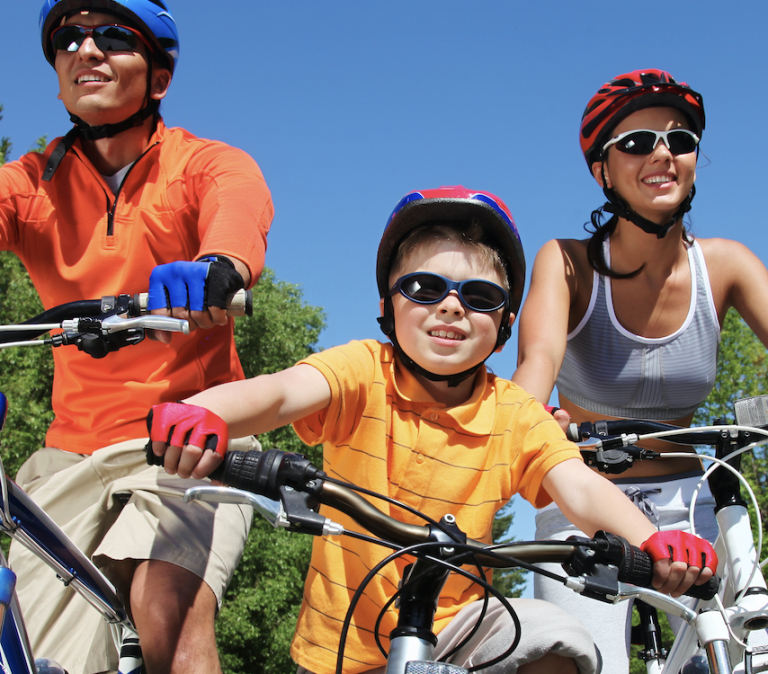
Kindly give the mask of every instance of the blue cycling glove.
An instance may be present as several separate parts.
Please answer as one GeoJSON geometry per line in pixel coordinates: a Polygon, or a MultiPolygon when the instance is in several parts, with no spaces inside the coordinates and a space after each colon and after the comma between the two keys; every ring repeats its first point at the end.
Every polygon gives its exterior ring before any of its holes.
{"type": "Polygon", "coordinates": [[[226,308],[228,297],[244,287],[244,282],[231,260],[223,256],[212,256],[193,262],[179,261],[161,265],[154,268],[150,276],[148,306],[149,310],[183,307],[193,311],[203,311],[211,307],[226,308]]]}

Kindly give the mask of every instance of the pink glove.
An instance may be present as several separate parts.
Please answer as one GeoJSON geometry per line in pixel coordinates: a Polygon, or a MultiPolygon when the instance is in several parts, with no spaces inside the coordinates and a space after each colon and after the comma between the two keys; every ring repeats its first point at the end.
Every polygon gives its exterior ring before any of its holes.
{"type": "Polygon", "coordinates": [[[718,561],[716,553],[708,541],[692,534],[676,530],[653,533],[641,546],[641,550],[649,554],[654,564],[661,559],[670,559],[674,562],[681,561],[699,568],[709,567],[713,573],[717,571],[718,561]]]}
{"type": "Polygon", "coordinates": [[[202,407],[180,403],[163,403],[152,407],[150,429],[150,440],[164,442],[169,445],[181,447],[190,444],[201,448],[214,450],[223,458],[226,452],[228,444],[228,428],[226,423],[214,413],[202,407]]]}

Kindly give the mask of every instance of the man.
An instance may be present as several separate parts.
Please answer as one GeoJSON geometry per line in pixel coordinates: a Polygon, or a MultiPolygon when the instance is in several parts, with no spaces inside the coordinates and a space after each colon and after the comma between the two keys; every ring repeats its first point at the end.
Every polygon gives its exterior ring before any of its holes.
{"type": "MultiPolygon", "coordinates": [[[[177,400],[205,388],[244,377],[234,348],[233,327],[223,308],[226,294],[255,283],[261,272],[273,210],[270,195],[257,164],[243,152],[219,143],[198,139],[182,129],[166,129],[157,111],[167,91],[178,59],[178,36],[173,18],[162,0],[45,0],[40,19],[43,51],[57,72],[61,99],[76,126],[63,138],[54,140],[42,155],[32,153],[0,169],[0,248],[14,251],[25,264],[46,308],[67,301],[149,290],[152,310],[190,320],[189,336],[162,334],[97,361],[73,349],[56,349],[53,400],[55,416],[45,444],[20,470],[17,481],[122,590],[141,640],[148,672],[220,672],[212,625],[218,605],[241,554],[250,523],[250,511],[233,506],[187,505],[179,497],[193,483],[144,465],[145,411],[154,403],[177,400]]],[[[101,672],[115,667],[102,619],[23,549],[13,546],[10,560],[19,575],[19,596],[36,654],[56,658],[70,673],[101,672]]]]}

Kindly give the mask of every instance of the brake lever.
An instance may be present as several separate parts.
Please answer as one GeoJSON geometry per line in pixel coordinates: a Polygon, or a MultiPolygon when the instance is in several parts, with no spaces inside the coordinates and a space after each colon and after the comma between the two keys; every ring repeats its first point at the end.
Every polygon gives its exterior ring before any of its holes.
{"type": "Polygon", "coordinates": [[[170,332],[180,332],[184,334],[189,334],[189,325],[188,321],[160,315],[147,315],[131,318],[123,318],[117,315],[111,315],[101,319],[90,318],[65,320],[60,324],[64,331],[92,333],[113,334],[117,332],[133,329],[152,329],[170,332]]]}

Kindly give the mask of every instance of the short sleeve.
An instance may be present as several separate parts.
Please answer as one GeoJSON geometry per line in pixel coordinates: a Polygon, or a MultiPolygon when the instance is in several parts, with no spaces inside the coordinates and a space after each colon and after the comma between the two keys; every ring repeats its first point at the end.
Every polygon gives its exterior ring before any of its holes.
{"type": "Polygon", "coordinates": [[[554,466],[573,458],[581,460],[581,455],[576,445],[567,439],[557,421],[531,396],[520,407],[515,423],[515,429],[512,434],[513,441],[519,450],[513,464],[513,484],[515,491],[537,508],[542,508],[553,501],[541,484],[545,476],[554,466]]]}
{"type": "Polygon", "coordinates": [[[328,442],[335,443],[351,434],[365,409],[372,385],[376,378],[376,365],[380,352],[375,346],[379,343],[369,339],[367,342],[354,341],[344,346],[332,348],[310,356],[299,363],[314,366],[326,378],[331,391],[331,403],[324,409],[293,423],[295,431],[306,444],[313,445],[328,442]]]}

